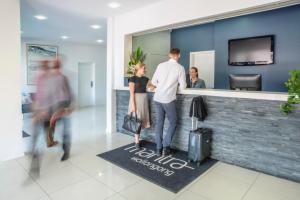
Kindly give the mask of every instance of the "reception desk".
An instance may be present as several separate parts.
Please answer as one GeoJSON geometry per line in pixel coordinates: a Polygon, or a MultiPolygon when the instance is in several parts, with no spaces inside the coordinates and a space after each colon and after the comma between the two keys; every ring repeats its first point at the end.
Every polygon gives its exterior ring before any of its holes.
{"type": "MultiPolygon", "coordinates": [[[[176,132],[173,139],[172,147],[182,150],[187,151],[188,143],[188,136],[191,129],[191,119],[189,116],[190,105],[193,97],[201,95],[205,98],[208,108],[208,115],[204,122],[199,122],[199,127],[207,127],[213,129],[212,157],[218,160],[270,174],[300,182],[300,112],[293,113],[289,115],[285,115],[280,112],[279,107],[282,102],[286,100],[287,95],[283,93],[251,92],[212,90],[205,89],[203,90],[191,90],[187,89],[177,95],[177,108],[178,120],[176,132]]],[[[128,110],[129,92],[126,87],[116,91],[116,124],[118,132],[128,134],[122,128],[123,119],[128,110]]],[[[151,112],[152,128],[142,131],[142,138],[149,141],[154,141],[155,135],[154,130],[156,115],[154,104],[152,99],[153,93],[148,94],[151,112]]],[[[166,119],[165,128],[169,125],[166,119]]]]}

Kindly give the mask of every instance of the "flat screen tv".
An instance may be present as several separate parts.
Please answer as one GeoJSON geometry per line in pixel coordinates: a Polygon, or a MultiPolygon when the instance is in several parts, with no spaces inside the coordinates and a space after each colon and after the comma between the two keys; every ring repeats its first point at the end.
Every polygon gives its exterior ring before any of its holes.
{"type": "Polygon", "coordinates": [[[273,64],[274,62],[274,36],[272,35],[265,35],[267,36],[262,36],[246,38],[234,39],[228,41],[228,63],[229,65],[238,66],[243,66],[264,65],[273,64]]]}

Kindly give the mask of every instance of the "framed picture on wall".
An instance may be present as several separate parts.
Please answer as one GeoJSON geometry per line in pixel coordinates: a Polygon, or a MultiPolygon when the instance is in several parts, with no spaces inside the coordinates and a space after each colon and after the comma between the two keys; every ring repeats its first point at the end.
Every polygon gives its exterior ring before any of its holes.
{"type": "Polygon", "coordinates": [[[58,46],[49,45],[33,44],[28,44],[26,45],[27,65],[27,84],[30,85],[34,85],[40,63],[41,61],[46,60],[53,60],[57,59],[58,53],[58,46]]]}

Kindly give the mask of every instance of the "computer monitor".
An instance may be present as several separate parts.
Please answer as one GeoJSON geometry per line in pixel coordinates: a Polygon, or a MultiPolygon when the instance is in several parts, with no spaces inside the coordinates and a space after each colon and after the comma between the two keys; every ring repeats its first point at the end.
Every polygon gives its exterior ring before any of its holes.
{"type": "Polygon", "coordinates": [[[262,79],[260,74],[231,74],[229,75],[230,89],[233,90],[244,90],[257,91],[261,91],[262,88],[261,83],[262,79]]]}

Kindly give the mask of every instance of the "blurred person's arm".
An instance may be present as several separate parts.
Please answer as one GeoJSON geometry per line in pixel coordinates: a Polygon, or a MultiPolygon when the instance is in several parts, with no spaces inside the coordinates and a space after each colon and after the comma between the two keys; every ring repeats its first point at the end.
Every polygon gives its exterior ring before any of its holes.
{"type": "Polygon", "coordinates": [[[63,84],[64,90],[66,93],[67,98],[66,101],[69,101],[67,106],[62,109],[60,109],[54,113],[53,114],[51,117],[50,122],[50,127],[54,126],[56,121],[61,118],[65,116],[67,116],[71,114],[75,109],[75,103],[74,96],[72,92],[71,88],[69,84],[69,82],[66,76],[63,76],[63,84]]]}
{"type": "Polygon", "coordinates": [[[71,88],[67,77],[63,75],[64,85],[65,90],[67,98],[66,100],[69,101],[69,105],[64,108],[64,109],[59,111],[55,114],[53,116],[57,119],[63,116],[65,116],[71,114],[75,109],[75,99],[71,88]]]}
{"type": "Polygon", "coordinates": [[[72,91],[68,80],[66,76],[64,76],[65,84],[67,91],[68,97],[69,95],[70,105],[66,108],[65,109],[65,114],[68,115],[71,113],[75,110],[75,98],[72,91]]]}

